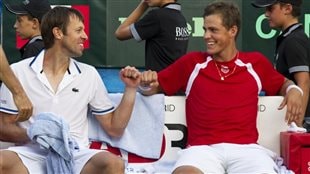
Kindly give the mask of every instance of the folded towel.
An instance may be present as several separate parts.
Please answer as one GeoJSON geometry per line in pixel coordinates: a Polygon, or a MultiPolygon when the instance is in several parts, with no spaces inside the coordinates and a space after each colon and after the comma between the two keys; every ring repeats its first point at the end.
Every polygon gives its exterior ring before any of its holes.
{"type": "MultiPolygon", "coordinates": [[[[102,141],[107,143],[111,145],[112,147],[116,147],[143,157],[157,159],[160,157],[161,147],[163,139],[164,127],[164,117],[165,113],[164,108],[164,94],[158,94],[150,96],[144,96],[139,93],[137,93],[135,104],[131,118],[125,131],[121,138],[112,138],[103,131],[100,125],[94,116],[89,116],[89,136],[90,140],[102,141]]],[[[118,105],[122,97],[122,93],[114,93],[109,95],[112,101],[117,105],[118,105]]]]}
{"type": "Polygon", "coordinates": [[[32,140],[38,143],[43,148],[49,150],[46,160],[47,168],[47,173],[50,174],[62,173],[69,174],[74,174],[74,164],[72,151],[75,149],[79,149],[78,145],[69,135],[69,125],[61,118],[51,113],[40,113],[34,117],[35,119],[34,123],[27,129],[27,134],[30,138],[32,140]]]}
{"type": "Polygon", "coordinates": [[[304,133],[308,131],[306,129],[302,127],[298,127],[295,122],[292,122],[289,126],[287,131],[290,132],[304,133]]]}

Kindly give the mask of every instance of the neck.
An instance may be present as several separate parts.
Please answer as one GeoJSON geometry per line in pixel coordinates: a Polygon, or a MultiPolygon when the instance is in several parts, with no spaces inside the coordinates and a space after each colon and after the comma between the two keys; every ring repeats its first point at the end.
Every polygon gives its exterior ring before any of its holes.
{"type": "Polygon", "coordinates": [[[287,20],[284,25],[283,25],[281,30],[283,31],[292,25],[298,23],[298,19],[294,18],[290,19],[292,20],[287,20]]]}
{"type": "Polygon", "coordinates": [[[58,74],[64,74],[67,70],[69,68],[70,58],[66,57],[61,54],[56,54],[58,53],[52,50],[47,50],[45,53],[44,57],[43,66],[43,71],[46,73],[50,73],[55,75],[58,74]]]}
{"type": "Polygon", "coordinates": [[[163,2],[160,6],[161,7],[163,7],[167,5],[173,3],[177,3],[173,0],[167,0],[163,2]]]}
{"type": "Polygon", "coordinates": [[[237,49],[234,49],[226,52],[222,52],[218,54],[214,54],[213,57],[213,59],[219,62],[228,62],[234,59],[238,56],[239,52],[237,49]]]}

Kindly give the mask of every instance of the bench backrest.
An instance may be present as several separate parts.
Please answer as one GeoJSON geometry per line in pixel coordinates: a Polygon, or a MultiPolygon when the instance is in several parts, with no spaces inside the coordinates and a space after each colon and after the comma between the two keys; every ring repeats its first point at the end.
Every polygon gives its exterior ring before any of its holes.
{"type": "MultiPolygon", "coordinates": [[[[259,138],[258,142],[265,147],[279,154],[280,154],[280,131],[287,131],[287,125],[285,122],[285,117],[286,107],[282,110],[278,110],[278,107],[284,98],[280,96],[259,96],[258,112],[257,123],[259,134],[259,138]]],[[[183,126],[186,126],[185,115],[185,108],[184,110],[185,102],[185,97],[181,96],[175,96],[169,97],[165,97],[166,114],[165,119],[166,127],[165,131],[166,143],[166,150],[165,154],[167,158],[168,157],[174,156],[175,152],[174,148],[180,148],[173,146],[183,144],[182,140],[184,139],[184,130],[183,126]],[[180,143],[172,143],[177,141],[180,143]]]]}
{"type": "MultiPolygon", "coordinates": [[[[276,96],[264,96],[259,98],[258,111],[258,115],[257,124],[259,132],[259,143],[265,147],[279,154],[280,154],[280,132],[286,130],[287,126],[284,120],[285,114],[286,109],[282,110],[277,109],[281,102],[284,97],[276,96]]],[[[163,150],[163,154],[159,160],[162,161],[173,161],[176,159],[176,155],[177,151],[184,147],[185,143],[186,126],[185,115],[185,96],[170,96],[172,97],[165,96],[165,125],[164,132],[165,140],[163,150]]],[[[0,141],[0,149],[12,145],[0,141]]],[[[135,156],[135,157],[139,162],[139,157],[135,156]]],[[[141,161],[146,161],[142,158],[141,156],[141,161]]],[[[130,154],[126,156],[130,158],[130,154]]]]}

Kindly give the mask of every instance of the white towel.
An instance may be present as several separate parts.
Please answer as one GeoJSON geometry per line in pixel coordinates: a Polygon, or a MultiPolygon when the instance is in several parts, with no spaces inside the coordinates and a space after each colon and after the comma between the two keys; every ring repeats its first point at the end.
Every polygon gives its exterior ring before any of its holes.
{"type": "Polygon", "coordinates": [[[298,127],[295,122],[292,122],[289,126],[287,130],[289,132],[304,133],[308,131],[306,129],[302,127],[298,127]]]}
{"type": "Polygon", "coordinates": [[[292,170],[286,169],[288,168],[284,165],[283,160],[283,158],[282,158],[278,156],[277,158],[276,156],[276,161],[275,161],[278,167],[278,169],[277,173],[280,174],[295,174],[292,170]]]}
{"type": "MultiPolygon", "coordinates": [[[[97,140],[105,142],[109,144],[114,147],[116,147],[143,157],[157,159],[160,157],[161,148],[163,139],[164,129],[165,103],[163,94],[158,94],[150,96],[144,96],[139,93],[137,93],[135,104],[131,118],[125,131],[122,137],[117,139],[113,139],[104,132],[94,116],[90,116],[89,123],[89,136],[90,140],[97,140]]],[[[117,105],[118,105],[122,97],[122,93],[114,93],[109,95],[112,101],[117,105]]]]}

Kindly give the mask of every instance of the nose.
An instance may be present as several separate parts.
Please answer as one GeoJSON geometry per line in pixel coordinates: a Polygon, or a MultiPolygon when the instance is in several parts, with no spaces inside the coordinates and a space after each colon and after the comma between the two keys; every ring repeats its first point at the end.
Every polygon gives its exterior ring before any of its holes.
{"type": "Polygon", "coordinates": [[[269,17],[271,12],[271,9],[268,7],[266,7],[264,15],[267,17],[269,17]]]}
{"type": "Polygon", "coordinates": [[[83,33],[81,37],[85,40],[89,39],[88,38],[88,37],[85,31],[83,31],[83,33]]]}
{"type": "Polygon", "coordinates": [[[210,32],[207,31],[209,30],[205,30],[204,34],[203,38],[204,36],[204,39],[206,39],[210,38],[210,32]]]}
{"type": "Polygon", "coordinates": [[[16,29],[18,25],[18,21],[16,20],[13,26],[14,29],[16,29]]]}

